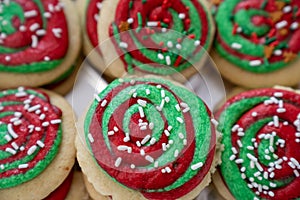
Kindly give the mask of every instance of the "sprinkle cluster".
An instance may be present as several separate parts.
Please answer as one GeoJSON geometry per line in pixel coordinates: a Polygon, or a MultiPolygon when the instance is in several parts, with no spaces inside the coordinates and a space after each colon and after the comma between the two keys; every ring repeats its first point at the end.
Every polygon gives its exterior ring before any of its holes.
{"type": "MultiPolygon", "coordinates": [[[[245,194],[250,198],[256,199],[261,198],[287,198],[282,196],[284,189],[290,187],[298,187],[300,166],[299,164],[300,158],[297,150],[300,144],[300,122],[299,95],[292,92],[281,90],[270,89],[251,92],[236,97],[229,101],[220,115],[221,124],[219,127],[223,132],[223,142],[226,149],[222,159],[221,171],[227,185],[236,198],[238,198],[245,194]],[[233,177],[224,174],[229,170],[238,170],[239,173],[233,177]],[[239,190],[233,189],[230,180],[238,180],[233,184],[240,184],[239,190]],[[229,123],[228,125],[223,124],[226,117],[229,123]],[[234,113],[232,116],[228,116],[229,112],[234,113]]],[[[288,198],[298,198],[300,196],[299,192],[295,191],[290,193],[288,198]]]]}
{"type": "Polygon", "coordinates": [[[44,94],[37,91],[26,89],[22,87],[15,90],[2,91],[0,94],[0,188],[6,188],[16,186],[33,178],[44,170],[54,157],[58,149],[61,138],[60,126],[61,120],[61,113],[59,109],[51,105],[47,96],[44,94]]]}

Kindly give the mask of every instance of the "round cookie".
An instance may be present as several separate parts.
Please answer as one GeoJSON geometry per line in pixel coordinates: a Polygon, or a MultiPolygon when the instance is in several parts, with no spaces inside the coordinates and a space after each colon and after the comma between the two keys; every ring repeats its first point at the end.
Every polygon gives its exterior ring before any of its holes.
{"type": "Polygon", "coordinates": [[[298,150],[300,146],[300,94],[290,89],[280,88],[268,88],[248,91],[239,94],[228,100],[220,110],[218,114],[219,122],[218,129],[223,135],[222,142],[224,149],[222,156],[222,163],[213,178],[214,183],[220,194],[226,199],[296,199],[300,197],[300,193],[298,189],[300,185],[299,171],[300,169],[300,158],[298,150]]]}
{"type": "Polygon", "coordinates": [[[195,198],[210,181],[210,173],[214,171],[217,158],[216,153],[216,135],[210,121],[211,114],[205,104],[195,95],[183,87],[169,81],[153,78],[128,78],[115,80],[96,97],[83,119],[79,123],[78,128],[79,134],[75,142],[77,150],[77,157],[83,172],[96,191],[105,196],[110,196],[114,199],[173,199],[177,198],[188,199],[195,198]]]}
{"type": "Polygon", "coordinates": [[[38,86],[47,84],[53,81],[63,74],[66,73],[73,64],[78,56],[81,45],[80,29],[79,22],[74,3],[69,0],[56,0],[32,1],[21,0],[17,1],[9,1],[1,4],[2,9],[1,20],[0,53],[0,88],[12,88],[20,85],[31,86],[38,86]]]}
{"type": "Polygon", "coordinates": [[[97,192],[92,184],[87,180],[86,176],[83,177],[83,178],[85,186],[88,192],[91,199],[98,200],[109,200],[110,198],[111,197],[105,196],[97,192]]]}
{"type": "Polygon", "coordinates": [[[75,149],[74,145],[75,129],[72,108],[63,98],[56,94],[48,91],[20,87],[16,89],[5,90],[0,92],[0,196],[4,199],[42,199],[46,197],[60,185],[68,175],[74,164],[75,158],[75,149]]]}
{"type": "Polygon", "coordinates": [[[178,73],[182,73],[185,77],[189,77],[200,69],[207,57],[206,50],[210,49],[215,30],[214,25],[207,2],[202,0],[177,0],[173,1],[169,0],[163,1],[157,0],[149,1],[139,0],[135,1],[129,0],[113,0],[103,2],[98,25],[98,37],[101,43],[100,47],[106,64],[101,70],[107,75],[113,77],[120,77],[127,72],[131,74],[136,73],[140,73],[166,75],[170,75],[178,73]]]}
{"type": "Polygon", "coordinates": [[[97,49],[99,42],[98,43],[97,25],[99,17],[99,12],[101,11],[102,5],[102,1],[104,0],[78,0],[76,2],[82,21],[81,19],[81,24],[83,32],[83,47],[84,53],[87,57],[88,61],[99,70],[104,67],[104,63],[102,58],[102,54],[99,47],[97,49]]]}
{"type": "Polygon", "coordinates": [[[257,1],[245,0],[247,1],[233,0],[231,1],[217,1],[215,18],[216,22],[217,32],[212,58],[216,63],[222,75],[227,79],[236,84],[250,88],[265,87],[271,87],[276,84],[291,86],[297,84],[300,79],[300,72],[298,55],[300,48],[300,28],[299,30],[300,14],[298,10],[300,5],[299,1],[294,0],[290,1],[281,1],[275,0],[267,1],[261,0],[257,1]]]}

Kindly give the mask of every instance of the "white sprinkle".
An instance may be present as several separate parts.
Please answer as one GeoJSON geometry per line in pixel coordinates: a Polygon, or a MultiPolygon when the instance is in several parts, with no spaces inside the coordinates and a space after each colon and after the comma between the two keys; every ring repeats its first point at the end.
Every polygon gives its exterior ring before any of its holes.
{"type": "Polygon", "coordinates": [[[173,47],[173,45],[172,41],[168,41],[167,44],[168,47],[171,48],[173,47]]]}
{"type": "Polygon", "coordinates": [[[275,194],[273,193],[275,192],[269,191],[268,194],[269,196],[274,197],[275,194]]]}
{"type": "Polygon", "coordinates": [[[176,104],[175,107],[178,112],[182,111],[181,110],[180,106],[178,105],[180,104],[176,104]]]}
{"type": "Polygon", "coordinates": [[[115,167],[119,167],[122,161],[122,158],[120,157],[118,157],[115,162],[115,167]]]}
{"type": "Polygon", "coordinates": [[[293,22],[290,27],[293,31],[294,30],[298,29],[299,25],[299,23],[297,22],[293,22]]]}
{"type": "Polygon", "coordinates": [[[128,18],[127,21],[130,25],[131,24],[134,22],[134,19],[132,18],[128,18]]]}
{"type": "Polygon", "coordinates": [[[29,108],[28,107],[28,112],[32,112],[37,110],[41,108],[41,105],[39,104],[34,106],[33,106],[29,108]]]}
{"type": "Polygon", "coordinates": [[[44,120],[46,116],[45,114],[41,114],[39,117],[40,120],[44,120]]]}
{"type": "Polygon", "coordinates": [[[135,167],[134,163],[133,165],[132,163],[130,166],[131,169],[134,169],[135,167]]]}
{"type": "Polygon", "coordinates": [[[125,42],[120,42],[119,45],[119,47],[126,49],[128,48],[128,44],[125,42]]]}
{"type": "Polygon", "coordinates": [[[199,40],[197,40],[194,42],[194,46],[199,46],[201,44],[199,40]]]}
{"type": "Polygon", "coordinates": [[[150,90],[148,89],[146,89],[146,95],[150,95],[150,90]]]}
{"type": "Polygon", "coordinates": [[[166,56],[165,61],[166,59],[166,64],[170,66],[171,64],[171,60],[170,56],[166,56]]]}
{"type": "Polygon", "coordinates": [[[162,173],[166,173],[166,170],[164,169],[161,170],[162,173]]]}
{"type": "Polygon", "coordinates": [[[59,124],[63,121],[60,119],[53,119],[55,120],[51,120],[50,123],[53,124],[59,124]]]}
{"type": "Polygon", "coordinates": [[[180,139],[184,139],[184,134],[180,132],[179,134],[178,132],[178,135],[180,139]]]}
{"type": "Polygon", "coordinates": [[[271,157],[268,155],[266,155],[264,156],[266,160],[271,160],[271,157]]]}
{"type": "Polygon", "coordinates": [[[286,112],[286,109],[284,108],[279,108],[275,111],[278,113],[282,113],[286,112]]]}
{"type": "Polygon", "coordinates": [[[244,168],[243,166],[240,170],[241,172],[245,172],[246,170],[245,166],[244,168]]]}
{"type": "Polygon", "coordinates": [[[16,151],[14,149],[10,148],[6,148],[5,151],[10,153],[14,155],[16,154],[16,151]]]}
{"type": "Polygon", "coordinates": [[[300,132],[296,132],[295,135],[296,137],[300,137],[300,132]]]}
{"type": "Polygon", "coordinates": [[[124,145],[120,145],[116,148],[120,151],[127,151],[129,147],[124,145]]]}
{"type": "Polygon", "coordinates": [[[165,169],[167,173],[171,173],[171,169],[168,167],[165,168],[165,169]]]}
{"type": "Polygon", "coordinates": [[[31,46],[32,48],[36,48],[38,44],[38,37],[36,35],[32,35],[31,38],[32,41],[31,46]]]}
{"type": "Polygon", "coordinates": [[[50,61],[50,57],[49,56],[45,56],[44,59],[46,61],[50,61]]]}
{"type": "Polygon", "coordinates": [[[300,169],[300,165],[298,161],[294,158],[290,158],[291,162],[294,162],[292,163],[296,165],[298,169],[300,169]]]}
{"type": "Polygon", "coordinates": [[[113,131],[108,131],[108,135],[111,136],[115,134],[115,132],[113,131]]]}
{"type": "Polygon", "coordinates": [[[278,29],[284,28],[284,27],[288,25],[288,23],[285,19],[284,21],[279,21],[281,22],[276,23],[275,27],[278,29]]]}
{"type": "Polygon", "coordinates": [[[274,55],[278,56],[282,55],[282,50],[278,49],[274,51],[274,55]]]}
{"type": "Polygon", "coordinates": [[[242,142],[239,140],[237,140],[237,143],[240,148],[244,147],[243,146],[242,142]]]}
{"type": "Polygon", "coordinates": [[[9,62],[11,59],[11,57],[9,56],[5,56],[5,61],[9,62]]]}
{"type": "Polygon", "coordinates": [[[37,23],[35,23],[33,24],[29,27],[30,31],[34,32],[35,31],[41,26],[37,23]]]}
{"type": "Polygon", "coordinates": [[[159,161],[155,161],[154,163],[154,167],[157,168],[159,163],[157,162],[159,161]]]}
{"type": "Polygon", "coordinates": [[[299,177],[299,173],[298,170],[295,170],[293,171],[296,177],[299,177]]]}
{"type": "Polygon", "coordinates": [[[252,146],[247,146],[247,149],[250,150],[254,150],[254,147],[252,146]]]}
{"type": "Polygon", "coordinates": [[[249,62],[250,66],[254,66],[252,67],[257,66],[258,66],[262,64],[262,61],[260,60],[253,60],[249,62]]]}
{"type": "Polygon", "coordinates": [[[279,120],[278,116],[273,116],[274,125],[275,127],[279,127],[279,120]]]}
{"type": "Polygon", "coordinates": [[[101,101],[100,97],[96,94],[94,94],[94,97],[97,102],[100,102],[101,101]]]}
{"type": "Polygon", "coordinates": [[[158,26],[159,23],[156,21],[148,21],[147,24],[147,26],[151,27],[155,27],[158,26]]]}
{"type": "Polygon", "coordinates": [[[145,107],[146,107],[147,103],[147,101],[139,99],[138,98],[137,102],[140,106],[145,107]]]}
{"type": "Polygon", "coordinates": [[[284,7],[283,10],[284,13],[289,13],[292,9],[293,8],[289,5],[288,5],[284,7]]]}
{"type": "Polygon", "coordinates": [[[159,89],[161,89],[163,87],[160,85],[155,86],[159,89]]]}
{"type": "Polygon", "coordinates": [[[281,92],[275,92],[274,95],[276,97],[283,97],[283,93],[281,92]]]}
{"type": "Polygon", "coordinates": [[[91,133],[90,133],[87,135],[90,142],[93,143],[94,141],[94,139],[91,133]]]}
{"type": "Polygon", "coordinates": [[[20,32],[22,32],[26,31],[26,27],[23,25],[22,24],[19,28],[20,32]]]}
{"type": "Polygon", "coordinates": [[[182,124],[184,122],[182,118],[178,117],[176,117],[176,120],[180,123],[182,124]]]}
{"type": "Polygon", "coordinates": [[[164,134],[168,137],[170,136],[170,132],[168,130],[164,130],[164,134]]]}
{"type": "Polygon", "coordinates": [[[213,123],[216,128],[219,124],[219,123],[216,119],[213,118],[211,119],[212,125],[213,123]]]}
{"type": "Polygon", "coordinates": [[[37,147],[38,146],[34,145],[30,147],[27,152],[28,155],[31,155],[36,151],[37,147]]]}
{"type": "Polygon", "coordinates": [[[244,160],[242,159],[238,159],[234,161],[238,164],[240,164],[244,162],[244,160]]]}
{"type": "Polygon", "coordinates": [[[24,169],[28,167],[28,164],[21,164],[17,167],[20,169],[24,169]]]}
{"type": "Polygon", "coordinates": [[[231,149],[233,153],[233,154],[237,154],[238,152],[236,148],[234,147],[231,148],[231,149]]]}
{"type": "Polygon", "coordinates": [[[231,46],[233,49],[241,49],[242,47],[242,45],[238,43],[232,43],[231,46]]]}
{"type": "Polygon", "coordinates": [[[238,124],[237,124],[233,126],[231,130],[232,132],[236,132],[238,130],[239,126],[238,124]]]}
{"type": "Polygon", "coordinates": [[[4,137],[9,143],[12,139],[10,135],[5,135],[4,137]]]}
{"type": "Polygon", "coordinates": [[[4,168],[5,168],[3,164],[1,164],[0,167],[0,169],[4,170],[4,168]]]}
{"type": "Polygon", "coordinates": [[[164,55],[160,53],[158,53],[157,56],[160,60],[163,60],[164,59],[164,55]]]}
{"type": "Polygon", "coordinates": [[[258,160],[256,157],[249,153],[247,153],[247,157],[254,162],[257,162],[258,160]]]}
{"type": "Polygon", "coordinates": [[[8,124],[7,127],[9,133],[14,139],[18,138],[18,137],[17,133],[13,130],[12,125],[13,124],[8,124]]]}
{"type": "Polygon", "coordinates": [[[165,90],[161,90],[161,97],[164,98],[165,96],[165,90]]]}
{"type": "Polygon", "coordinates": [[[11,144],[14,149],[17,150],[19,149],[19,146],[14,142],[11,143],[11,144]]]}
{"type": "Polygon", "coordinates": [[[233,153],[233,155],[231,155],[229,159],[231,160],[229,161],[232,161],[236,159],[236,157],[233,153]]]}
{"type": "Polygon", "coordinates": [[[165,151],[167,150],[166,145],[166,143],[162,143],[162,150],[165,151]]]}
{"type": "Polygon", "coordinates": [[[107,100],[105,98],[101,103],[101,107],[105,107],[107,103],[107,100]]]}
{"type": "Polygon", "coordinates": [[[29,18],[32,17],[37,16],[37,11],[35,10],[32,10],[24,12],[24,16],[25,18],[29,18]]]}
{"type": "Polygon", "coordinates": [[[261,165],[257,162],[255,162],[255,164],[258,170],[262,172],[263,171],[264,171],[261,165]]]}
{"type": "Polygon", "coordinates": [[[141,147],[141,145],[140,141],[136,141],[136,145],[139,147],[141,147]]]}
{"type": "Polygon", "coordinates": [[[202,164],[204,163],[201,162],[197,163],[191,166],[192,171],[193,170],[196,170],[202,167],[204,165],[202,164]]]}
{"type": "Polygon", "coordinates": [[[178,17],[180,18],[178,19],[184,19],[186,17],[184,13],[179,13],[178,17]]]}
{"type": "Polygon", "coordinates": [[[151,122],[149,124],[149,128],[151,131],[154,127],[154,124],[155,123],[151,122]]]}
{"type": "Polygon", "coordinates": [[[118,132],[119,131],[118,127],[114,126],[113,128],[114,132],[118,132]]]}
{"type": "Polygon", "coordinates": [[[61,38],[62,29],[60,28],[53,28],[52,31],[55,37],[57,38],[61,38]]]}
{"type": "Polygon", "coordinates": [[[152,145],[154,145],[156,143],[156,139],[155,138],[151,138],[150,143],[152,145]]]}
{"type": "Polygon", "coordinates": [[[145,151],[142,149],[141,148],[140,153],[142,156],[145,156],[145,151]]]}
{"type": "Polygon", "coordinates": [[[296,167],[292,162],[288,162],[288,165],[293,169],[297,168],[296,167]]]}
{"type": "Polygon", "coordinates": [[[254,176],[257,177],[261,175],[261,172],[258,171],[254,173],[254,176]]]}
{"type": "Polygon", "coordinates": [[[253,117],[257,117],[258,113],[256,112],[252,112],[251,115],[253,117]]]}
{"type": "Polygon", "coordinates": [[[45,145],[42,141],[38,140],[37,141],[36,143],[39,147],[44,148],[45,146],[45,145]]]}
{"type": "Polygon", "coordinates": [[[39,36],[43,36],[47,33],[46,32],[44,29],[40,29],[36,31],[36,35],[39,36]]]}
{"type": "Polygon", "coordinates": [[[42,126],[45,127],[49,126],[50,123],[48,122],[44,122],[43,121],[42,126]]]}
{"type": "Polygon", "coordinates": [[[154,158],[148,155],[146,155],[145,158],[146,160],[152,163],[154,162],[154,158]]]}
{"type": "Polygon", "coordinates": [[[145,136],[141,142],[142,145],[146,144],[150,139],[151,137],[152,136],[148,135],[146,137],[145,136]]]}
{"type": "Polygon", "coordinates": [[[174,153],[174,157],[177,158],[179,154],[179,151],[176,149],[174,153]]]}
{"type": "Polygon", "coordinates": [[[179,50],[183,48],[182,47],[181,44],[176,44],[176,48],[179,50]]]}
{"type": "Polygon", "coordinates": [[[173,144],[175,142],[173,140],[169,140],[168,142],[169,144],[173,144]]]}
{"type": "Polygon", "coordinates": [[[187,143],[187,139],[184,139],[183,142],[183,143],[186,147],[187,143]]]}

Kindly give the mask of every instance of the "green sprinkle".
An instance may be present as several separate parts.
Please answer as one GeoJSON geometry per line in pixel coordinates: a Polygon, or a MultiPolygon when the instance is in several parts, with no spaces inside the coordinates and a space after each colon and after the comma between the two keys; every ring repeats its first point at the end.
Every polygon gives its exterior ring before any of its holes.
{"type": "Polygon", "coordinates": [[[168,28],[168,24],[167,24],[163,22],[161,22],[161,27],[166,28],[168,28]]]}
{"type": "Polygon", "coordinates": [[[283,42],[278,44],[276,49],[282,49],[287,48],[288,45],[287,42],[283,42]]]}
{"type": "Polygon", "coordinates": [[[142,2],[143,4],[147,2],[147,0],[142,0],[142,2]]]}
{"type": "Polygon", "coordinates": [[[260,7],[260,8],[264,10],[268,2],[267,0],[264,0],[260,7]]]}
{"type": "Polygon", "coordinates": [[[137,13],[138,23],[138,27],[136,31],[137,33],[140,32],[140,31],[142,27],[143,21],[142,16],[140,12],[137,13]]]}
{"type": "Polygon", "coordinates": [[[130,10],[133,6],[133,1],[130,1],[129,4],[129,5],[130,10]]]}
{"type": "Polygon", "coordinates": [[[270,44],[275,41],[276,41],[276,37],[268,38],[267,36],[265,43],[266,45],[270,44]]]}

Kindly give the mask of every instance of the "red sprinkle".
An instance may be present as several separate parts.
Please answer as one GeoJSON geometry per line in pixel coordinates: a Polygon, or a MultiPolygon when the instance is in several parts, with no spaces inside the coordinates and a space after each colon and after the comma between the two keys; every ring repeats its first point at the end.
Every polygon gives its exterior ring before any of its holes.
{"type": "Polygon", "coordinates": [[[234,35],[237,33],[238,25],[236,24],[234,24],[232,32],[233,36],[234,35]]]}
{"type": "Polygon", "coordinates": [[[164,17],[163,22],[168,23],[171,21],[167,18],[165,18],[164,17]]]}
{"type": "Polygon", "coordinates": [[[273,37],[275,35],[276,31],[276,29],[275,28],[271,29],[271,30],[268,35],[268,37],[273,37]]]}
{"type": "Polygon", "coordinates": [[[193,39],[195,38],[195,34],[192,34],[188,35],[188,38],[193,39]]]}
{"type": "Polygon", "coordinates": [[[182,38],[178,38],[177,41],[179,43],[183,42],[182,41],[182,38]]]}
{"type": "Polygon", "coordinates": [[[181,62],[182,58],[181,56],[178,56],[174,64],[175,67],[179,66],[180,62],[181,62]]]}
{"type": "Polygon", "coordinates": [[[166,47],[164,48],[162,48],[162,52],[167,52],[168,50],[166,47]]]}
{"type": "Polygon", "coordinates": [[[270,46],[277,46],[279,43],[279,41],[275,41],[271,43],[270,46]]]}
{"type": "Polygon", "coordinates": [[[191,19],[187,19],[186,18],[185,23],[189,25],[191,21],[189,20],[191,19]]]}
{"type": "Polygon", "coordinates": [[[162,40],[159,44],[159,46],[164,46],[164,42],[162,40]]]}
{"type": "Polygon", "coordinates": [[[256,33],[252,33],[251,38],[252,36],[252,41],[257,44],[258,42],[259,44],[259,40],[256,33]]]}

